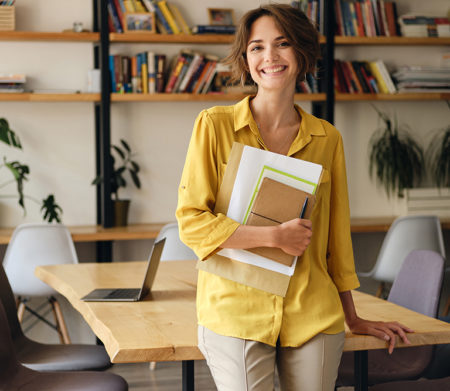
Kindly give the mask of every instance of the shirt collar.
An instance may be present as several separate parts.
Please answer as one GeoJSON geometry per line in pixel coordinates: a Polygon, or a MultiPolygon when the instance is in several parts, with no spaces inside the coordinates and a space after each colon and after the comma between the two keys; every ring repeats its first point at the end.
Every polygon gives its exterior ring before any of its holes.
{"type": "MultiPolygon", "coordinates": [[[[297,137],[296,138],[293,143],[292,148],[297,149],[300,144],[304,144],[304,139],[310,139],[310,136],[326,136],[326,132],[322,121],[316,117],[306,112],[300,106],[294,105],[300,114],[302,119],[297,137]]],[[[249,126],[250,130],[257,135],[259,134],[257,126],[252,114],[249,103],[252,96],[247,96],[234,106],[234,131],[236,132],[248,126],[249,126]]]]}

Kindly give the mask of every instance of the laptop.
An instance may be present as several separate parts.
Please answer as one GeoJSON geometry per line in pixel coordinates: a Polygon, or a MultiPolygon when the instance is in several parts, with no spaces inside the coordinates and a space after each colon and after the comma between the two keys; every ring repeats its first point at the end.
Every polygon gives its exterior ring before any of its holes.
{"type": "Polygon", "coordinates": [[[165,242],[165,237],[154,244],[148,260],[146,272],[141,288],[119,288],[95,289],[85,296],[81,298],[81,300],[90,302],[95,301],[113,301],[130,302],[139,301],[152,291],[151,290],[156,274],[165,242]]]}

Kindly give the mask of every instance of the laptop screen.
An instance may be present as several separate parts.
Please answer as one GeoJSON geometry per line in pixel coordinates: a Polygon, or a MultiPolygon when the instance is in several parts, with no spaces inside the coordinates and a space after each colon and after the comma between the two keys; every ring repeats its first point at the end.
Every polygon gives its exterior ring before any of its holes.
{"type": "Polygon", "coordinates": [[[155,278],[159,264],[161,256],[164,246],[166,238],[163,238],[154,244],[150,256],[149,254],[149,259],[145,276],[144,281],[139,294],[139,300],[140,300],[151,291],[155,278]]]}

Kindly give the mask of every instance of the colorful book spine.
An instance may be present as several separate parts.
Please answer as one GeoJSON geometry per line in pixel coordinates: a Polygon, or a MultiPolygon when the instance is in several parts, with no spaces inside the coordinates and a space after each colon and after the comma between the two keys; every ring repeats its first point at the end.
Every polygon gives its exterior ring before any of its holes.
{"type": "Polygon", "coordinates": [[[114,59],[114,55],[109,55],[109,66],[111,78],[111,90],[112,92],[116,92],[116,85],[115,72],[114,59]]]}
{"type": "Polygon", "coordinates": [[[154,52],[150,51],[147,53],[148,65],[148,92],[152,94],[156,92],[156,71],[155,56],[154,52]]]}
{"type": "Polygon", "coordinates": [[[164,92],[168,93],[172,92],[176,82],[183,67],[185,63],[185,57],[180,53],[177,58],[175,62],[166,85],[164,92]]]}
{"type": "Polygon", "coordinates": [[[164,55],[157,55],[155,59],[155,63],[157,64],[156,81],[156,91],[159,93],[164,92],[164,84],[165,82],[164,73],[166,61],[166,56],[164,55]]]}
{"type": "Polygon", "coordinates": [[[181,31],[176,22],[172,14],[169,9],[165,0],[161,0],[157,3],[168,23],[174,34],[178,34],[182,32],[181,31]]]}
{"type": "Polygon", "coordinates": [[[169,34],[173,34],[173,32],[169,24],[161,10],[155,0],[149,0],[153,5],[155,12],[157,18],[164,27],[164,28],[168,35],[169,34]]]}
{"type": "Polygon", "coordinates": [[[195,34],[234,34],[236,30],[235,26],[203,25],[197,25],[192,28],[192,32],[195,34]]]}
{"type": "Polygon", "coordinates": [[[177,24],[180,28],[183,34],[192,34],[192,32],[185,20],[177,5],[176,5],[172,3],[167,3],[169,9],[174,17],[177,24]]]}

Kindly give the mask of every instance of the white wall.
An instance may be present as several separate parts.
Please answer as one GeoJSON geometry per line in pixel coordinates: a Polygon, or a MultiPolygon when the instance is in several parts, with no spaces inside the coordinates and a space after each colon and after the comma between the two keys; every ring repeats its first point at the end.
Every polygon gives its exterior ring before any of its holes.
{"type": "MultiPolygon", "coordinates": [[[[24,147],[23,152],[15,152],[0,145],[0,154],[29,163],[32,173],[26,187],[27,194],[38,199],[53,191],[64,210],[64,223],[69,224],[95,224],[95,191],[90,184],[95,172],[94,148],[93,103],[24,103],[0,102],[0,116],[8,119],[12,128],[21,136],[24,147]]],[[[113,103],[112,108],[112,139],[114,143],[124,136],[138,154],[136,159],[142,164],[142,190],[128,189],[122,194],[132,197],[133,201],[130,212],[131,223],[173,221],[176,202],[176,191],[192,126],[198,112],[206,107],[211,106],[211,102],[168,103],[113,103]]],[[[61,89],[86,90],[86,74],[93,64],[92,43],[44,42],[0,42],[0,73],[22,72],[28,75],[27,87],[34,89],[61,89]]],[[[367,102],[336,103],[336,125],[344,135],[348,169],[352,216],[393,215],[398,213],[399,207],[395,200],[388,200],[367,175],[367,143],[371,133],[379,124],[376,113],[367,102]]],[[[17,3],[17,30],[57,31],[71,27],[74,21],[81,21],[86,28],[91,28],[92,10],[91,0],[70,1],[66,0],[23,0],[17,3]]],[[[346,59],[384,59],[389,67],[408,64],[423,65],[438,65],[441,53],[449,49],[444,47],[351,46],[338,48],[336,57],[346,59]]],[[[397,114],[398,118],[411,126],[413,132],[421,139],[432,129],[448,124],[450,112],[444,102],[384,102],[375,104],[381,109],[397,114]]],[[[14,201],[1,199],[0,204],[0,226],[12,226],[24,221],[40,220],[37,204],[29,203],[25,219],[14,201]]],[[[185,45],[113,44],[110,52],[132,54],[147,50],[173,55],[185,45]]],[[[419,0],[399,0],[399,12],[424,11],[445,14],[448,6],[447,0],[434,0],[425,4],[419,0]]],[[[190,24],[208,23],[205,2],[198,0],[191,0],[187,2],[176,1],[190,24]]],[[[237,18],[247,9],[259,5],[260,1],[211,1],[206,6],[235,8],[237,18]]],[[[226,54],[227,45],[188,46],[220,55],[226,54]]],[[[306,101],[302,106],[309,110],[311,105],[306,101]]]]}

